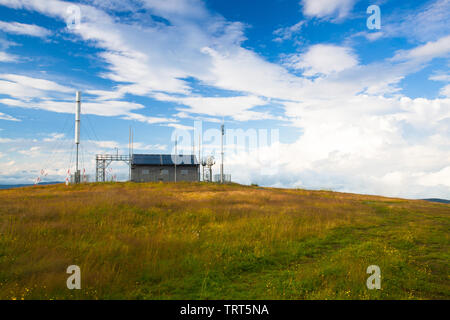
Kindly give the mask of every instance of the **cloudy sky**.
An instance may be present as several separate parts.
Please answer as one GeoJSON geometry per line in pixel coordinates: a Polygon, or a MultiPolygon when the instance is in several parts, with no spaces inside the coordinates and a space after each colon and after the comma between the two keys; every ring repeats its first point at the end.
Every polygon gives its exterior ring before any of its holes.
{"type": "MultiPolygon", "coordinates": [[[[234,181],[281,187],[296,187],[415,198],[435,197],[450,198],[450,0],[411,1],[393,0],[203,0],[87,0],[70,2],[57,0],[0,0],[0,184],[31,182],[45,169],[43,180],[63,181],[68,169],[73,167],[73,131],[75,90],[82,90],[82,166],[89,174],[95,171],[95,153],[127,152],[129,126],[134,128],[135,153],[169,153],[173,151],[173,130],[190,131],[196,121],[202,121],[203,131],[214,131],[224,121],[227,129],[258,134],[258,148],[238,148],[230,140],[226,142],[225,168],[234,181]],[[367,21],[373,12],[366,13],[371,4],[380,7],[381,29],[369,29],[367,21]]],[[[127,179],[126,165],[113,164],[111,174],[127,179]]],[[[204,139],[204,151],[217,155],[217,150],[206,148],[218,145],[217,139],[204,139]]]]}

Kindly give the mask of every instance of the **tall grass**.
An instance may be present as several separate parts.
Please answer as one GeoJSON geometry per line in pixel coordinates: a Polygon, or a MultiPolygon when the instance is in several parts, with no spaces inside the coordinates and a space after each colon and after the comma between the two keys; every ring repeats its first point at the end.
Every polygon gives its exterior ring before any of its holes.
{"type": "Polygon", "coordinates": [[[446,299],[450,298],[449,259],[450,205],[323,191],[289,190],[199,183],[161,184],[106,183],[71,186],[57,185],[0,191],[0,299],[433,299],[446,299]],[[82,290],[68,290],[66,286],[66,267],[77,264],[81,268],[82,290]],[[366,286],[366,268],[373,264],[380,266],[382,274],[381,290],[368,290],[366,286]]]}

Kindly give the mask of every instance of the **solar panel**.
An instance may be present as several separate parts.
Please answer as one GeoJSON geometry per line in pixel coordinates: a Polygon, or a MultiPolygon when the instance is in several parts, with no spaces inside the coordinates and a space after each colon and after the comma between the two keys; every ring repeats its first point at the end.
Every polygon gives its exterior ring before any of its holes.
{"type": "MultiPolygon", "coordinates": [[[[134,154],[132,157],[132,164],[135,165],[175,165],[174,161],[177,157],[175,155],[165,154],[134,154]]],[[[177,165],[198,165],[197,159],[195,155],[183,155],[185,156],[178,155],[177,165]]]]}

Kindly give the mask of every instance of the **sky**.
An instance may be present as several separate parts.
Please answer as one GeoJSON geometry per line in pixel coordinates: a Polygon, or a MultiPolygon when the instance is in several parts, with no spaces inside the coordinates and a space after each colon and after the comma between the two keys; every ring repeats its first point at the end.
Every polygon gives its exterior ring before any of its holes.
{"type": "MultiPolygon", "coordinates": [[[[135,153],[173,153],[177,136],[179,153],[198,153],[198,135],[202,140],[202,156],[215,155],[214,173],[219,173],[220,151],[220,124],[226,127],[224,167],[234,182],[276,187],[316,189],[410,198],[450,197],[450,0],[409,1],[393,0],[227,0],[85,0],[81,1],[39,0],[0,0],[0,184],[33,183],[38,177],[43,181],[63,181],[74,168],[74,127],[75,91],[82,91],[80,167],[94,178],[96,153],[128,153],[129,129],[133,129],[135,153]]],[[[113,163],[107,175],[125,181],[128,176],[127,164],[113,163]]]]}

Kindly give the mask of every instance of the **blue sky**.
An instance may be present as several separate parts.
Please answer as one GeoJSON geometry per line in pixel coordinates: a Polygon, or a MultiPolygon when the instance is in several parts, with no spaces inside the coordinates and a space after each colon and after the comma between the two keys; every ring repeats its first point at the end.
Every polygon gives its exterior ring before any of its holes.
{"type": "MultiPolygon", "coordinates": [[[[135,0],[126,2],[115,0],[62,1],[58,0],[0,0],[0,183],[32,182],[44,170],[43,180],[63,180],[69,167],[73,172],[73,126],[76,90],[82,91],[82,144],[83,166],[89,174],[93,174],[95,153],[127,152],[129,126],[134,128],[135,153],[169,153],[173,151],[172,135],[190,133],[196,121],[202,121],[203,130],[215,135],[223,120],[229,132],[259,135],[256,148],[226,141],[225,168],[235,181],[269,186],[310,188],[413,198],[434,197],[450,198],[450,61],[450,0],[411,1],[303,0],[252,0],[135,0]],[[381,28],[369,30],[367,7],[377,4],[381,14],[381,28]],[[277,139],[264,146],[261,132],[276,135],[277,139]]],[[[218,152],[218,139],[203,141],[205,155],[218,152]]],[[[113,164],[111,174],[126,180],[127,166],[113,164]]],[[[190,152],[192,143],[187,141],[180,148],[190,152]]]]}

